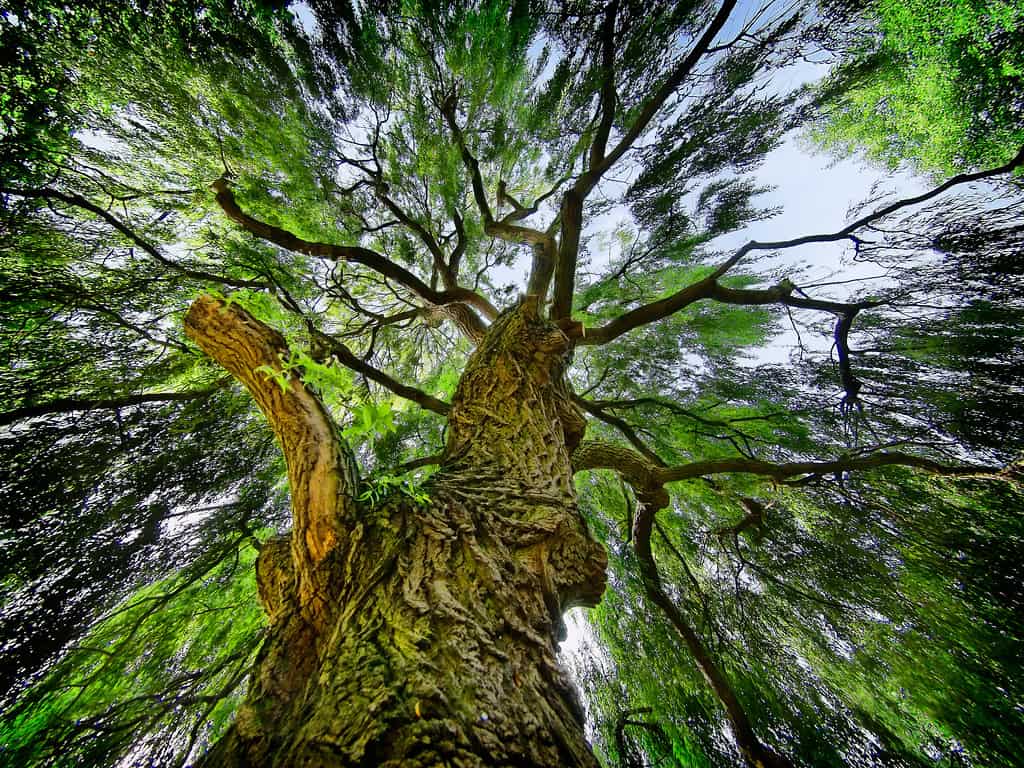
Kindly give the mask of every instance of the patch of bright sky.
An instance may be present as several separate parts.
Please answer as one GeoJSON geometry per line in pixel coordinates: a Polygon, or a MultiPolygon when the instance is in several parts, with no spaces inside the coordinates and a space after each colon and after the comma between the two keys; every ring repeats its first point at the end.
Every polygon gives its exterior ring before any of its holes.
{"type": "Polygon", "coordinates": [[[319,26],[313,13],[309,5],[304,2],[289,5],[289,10],[292,14],[299,22],[303,30],[310,39],[316,39],[319,35],[319,26]]]}
{"type": "MultiPolygon", "coordinates": [[[[609,678],[615,675],[616,671],[614,662],[605,650],[586,617],[586,608],[573,608],[566,612],[564,618],[567,631],[566,639],[559,644],[558,659],[574,680],[583,679],[589,670],[596,668],[604,676],[609,678]]],[[[594,714],[590,709],[588,700],[581,696],[581,701],[585,714],[585,736],[592,742],[596,734],[596,722],[594,714]]]]}

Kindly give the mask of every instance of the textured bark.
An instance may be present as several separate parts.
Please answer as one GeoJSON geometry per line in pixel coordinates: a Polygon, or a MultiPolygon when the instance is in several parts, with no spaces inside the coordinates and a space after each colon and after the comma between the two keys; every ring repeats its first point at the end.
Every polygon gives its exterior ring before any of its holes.
{"type": "MultiPolygon", "coordinates": [[[[316,565],[318,610],[310,612],[297,575],[306,562],[298,554],[314,542],[295,543],[292,536],[266,542],[256,563],[260,597],[271,625],[235,723],[202,762],[209,766],[597,766],[583,736],[582,715],[575,692],[554,654],[563,630],[561,615],[568,606],[596,604],[605,586],[606,553],[590,536],[576,509],[569,454],[582,432],[583,420],[567,398],[561,364],[569,342],[557,328],[539,319],[536,302],[528,302],[498,318],[470,361],[453,400],[443,467],[426,489],[431,499],[425,505],[399,493],[373,507],[340,505],[343,524],[316,565]]],[[[262,386],[225,363],[250,389],[262,386]]],[[[293,495],[296,522],[306,515],[293,495]]],[[[260,404],[275,425],[275,406],[260,404]]]]}
{"type": "Polygon", "coordinates": [[[356,518],[354,494],[359,481],[351,453],[338,437],[331,418],[315,395],[294,374],[284,372],[283,363],[291,356],[283,337],[239,307],[204,295],[192,305],[185,319],[186,334],[244,384],[268,419],[285,456],[292,499],[294,530],[292,550],[299,597],[305,616],[317,622],[317,614],[326,613],[327,583],[332,577],[329,566],[322,562],[345,537],[347,524],[356,518]]]}

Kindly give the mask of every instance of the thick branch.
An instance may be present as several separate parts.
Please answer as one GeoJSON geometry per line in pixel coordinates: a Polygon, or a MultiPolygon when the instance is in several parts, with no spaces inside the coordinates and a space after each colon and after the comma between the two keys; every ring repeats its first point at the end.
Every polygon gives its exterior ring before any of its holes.
{"type": "Polygon", "coordinates": [[[836,302],[793,295],[796,286],[787,279],[768,289],[734,289],[722,285],[712,275],[662,299],[636,308],[616,318],[603,326],[585,329],[575,343],[582,345],[595,345],[609,342],[635,328],[646,325],[669,316],[700,300],[713,300],[729,304],[755,306],[778,304],[798,308],[828,312],[841,317],[851,315],[855,316],[859,311],[880,306],[886,302],[876,301],[850,303],[836,302]]]}
{"type": "Polygon", "coordinates": [[[833,233],[809,235],[782,241],[767,242],[751,241],[744,245],[731,257],[717,268],[712,278],[721,277],[747,254],[756,250],[777,250],[801,246],[806,244],[836,242],[847,239],[856,239],[852,237],[853,233],[865,226],[905,208],[920,204],[936,197],[955,186],[978,181],[1009,173],[1024,164],[1024,146],[1007,164],[991,169],[957,175],[931,190],[919,195],[896,201],[858,219],[833,233]]]}
{"type": "MultiPolygon", "coordinates": [[[[554,272],[554,286],[551,318],[557,322],[570,316],[575,285],[575,276],[582,225],[583,202],[605,172],[629,150],[667,100],[691,73],[729,17],[736,4],[736,0],[726,0],[702,36],[660,87],[645,104],[627,132],[606,156],[601,148],[602,159],[595,164],[591,155],[591,166],[564,195],[560,213],[561,231],[558,256],[554,272]]],[[[602,91],[602,102],[606,110],[602,117],[597,137],[601,138],[608,106],[613,106],[602,91]]],[[[607,75],[602,87],[608,89],[608,82],[607,75]]],[[[595,142],[591,152],[599,146],[595,142]]],[[[609,30],[603,26],[603,33],[609,30]]],[[[604,23],[608,23],[607,14],[604,23]]]]}
{"type": "MultiPolygon", "coordinates": [[[[252,234],[286,249],[323,259],[361,264],[398,283],[432,304],[442,306],[458,303],[469,304],[485,313],[494,313],[495,309],[487,300],[472,290],[461,287],[443,291],[433,289],[418,277],[381,254],[367,248],[315,242],[305,240],[284,229],[262,222],[244,213],[237,204],[225,180],[219,179],[211,185],[216,194],[216,200],[227,216],[252,234]]],[[[486,330],[481,320],[476,317],[474,336],[482,337],[486,330]]]]}
{"type": "Polygon", "coordinates": [[[217,386],[208,389],[180,392],[157,392],[108,398],[83,399],[73,398],[60,398],[39,404],[21,407],[0,413],[0,427],[19,421],[52,414],[62,414],[100,410],[115,410],[149,403],[164,402],[185,402],[208,397],[221,387],[217,386]]]}
{"type": "Polygon", "coordinates": [[[293,513],[292,552],[299,578],[300,594],[309,601],[316,602],[314,569],[343,540],[345,523],[355,518],[356,507],[354,499],[358,484],[354,460],[348,448],[340,438],[330,417],[318,399],[298,378],[289,376],[283,369],[282,360],[288,360],[289,350],[282,336],[238,306],[207,296],[201,296],[194,302],[185,319],[186,334],[205,352],[216,360],[248,389],[267,418],[282,447],[287,466],[293,513]]]}
{"type": "Polygon", "coordinates": [[[707,278],[690,285],[663,299],[638,307],[615,318],[603,326],[579,330],[581,334],[576,340],[576,345],[595,345],[607,343],[635,328],[657,321],[677,312],[697,301],[711,297],[716,285],[713,279],[707,278]]]}
{"type": "Polygon", "coordinates": [[[725,0],[706,30],[686,56],[673,70],[663,84],[647,101],[626,133],[612,150],[603,158],[602,162],[578,180],[575,188],[585,196],[605,172],[629,150],[640,136],[663,105],[692,72],[699,61],[708,51],[714,39],[725,24],[736,5],[736,0],[725,0]]]}
{"type": "Polygon", "coordinates": [[[577,189],[578,185],[568,190],[563,197],[559,218],[561,229],[553,275],[554,279],[553,300],[550,315],[551,319],[556,322],[571,315],[572,300],[575,289],[575,274],[583,222],[582,216],[585,194],[577,189]]]}
{"type": "Polygon", "coordinates": [[[466,250],[467,244],[467,238],[464,225],[464,220],[458,211],[453,211],[453,218],[457,240],[456,245],[452,252],[449,263],[449,270],[455,280],[457,280],[461,262],[466,250]]]}
{"type": "Polygon", "coordinates": [[[843,457],[826,461],[806,461],[775,463],[741,457],[694,462],[668,467],[658,466],[630,448],[601,441],[587,440],[578,446],[572,457],[574,470],[605,468],[616,470],[636,486],[653,490],[667,483],[698,478],[718,474],[755,474],[779,481],[806,475],[821,475],[868,470],[888,466],[904,466],[943,476],[957,476],[1007,479],[1009,471],[998,467],[965,464],[949,465],[924,457],[895,451],[843,457]]]}
{"type": "Polygon", "coordinates": [[[600,120],[591,146],[589,167],[592,171],[600,165],[604,158],[608,139],[613,125],[617,100],[615,82],[615,25],[618,8],[618,0],[612,0],[605,9],[601,27],[601,64],[602,80],[600,94],[600,120]]]}
{"type": "Polygon", "coordinates": [[[841,383],[845,392],[841,405],[844,410],[860,406],[859,393],[862,387],[862,383],[853,372],[850,359],[849,336],[857,311],[855,310],[842,314],[837,320],[834,330],[835,348],[838,359],[841,383]]]}

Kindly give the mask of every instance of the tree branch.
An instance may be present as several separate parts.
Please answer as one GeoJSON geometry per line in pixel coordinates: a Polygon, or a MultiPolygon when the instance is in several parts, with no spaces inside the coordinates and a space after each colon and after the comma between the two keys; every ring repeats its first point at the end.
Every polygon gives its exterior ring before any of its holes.
{"type": "Polygon", "coordinates": [[[814,243],[825,243],[851,239],[856,230],[905,208],[931,200],[953,187],[1009,173],[1024,164],[1024,146],[1012,159],[1004,165],[991,169],[957,175],[931,190],[916,196],[902,199],[894,202],[860,218],[833,233],[809,235],[788,240],[769,242],[750,241],[743,246],[731,257],[716,269],[711,278],[716,279],[722,276],[747,254],[755,250],[779,250],[814,243]]]}
{"type": "Polygon", "coordinates": [[[665,466],[663,462],[654,451],[647,447],[639,437],[634,429],[623,419],[607,413],[599,403],[585,399],[577,395],[573,395],[573,400],[584,410],[604,422],[618,429],[629,442],[649,461],[659,466],[665,466]]]}
{"type": "MultiPolygon", "coordinates": [[[[557,248],[553,235],[543,231],[510,223],[514,220],[511,216],[496,222],[487,199],[478,161],[469,150],[456,116],[456,102],[457,94],[453,91],[442,100],[435,99],[439,108],[460,151],[463,163],[470,175],[474,198],[483,221],[485,233],[508,242],[534,246],[534,259],[528,284],[528,293],[539,297],[541,301],[545,300],[553,264],[553,256],[557,248]]],[[[499,197],[504,194],[509,199],[503,190],[499,188],[499,197]]]]}
{"type": "Polygon", "coordinates": [[[155,260],[178,273],[201,281],[214,282],[238,288],[252,288],[263,289],[267,287],[265,283],[258,281],[238,279],[186,267],[164,256],[153,244],[146,240],[126,224],[106,210],[77,194],[67,194],[49,188],[33,189],[0,188],[0,194],[9,194],[29,199],[40,199],[57,200],[88,211],[101,218],[155,260]]]}
{"type": "Polygon", "coordinates": [[[710,24],[696,44],[670,74],[663,84],[645,104],[629,129],[614,148],[594,166],[593,162],[588,170],[563,197],[560,216],[561,226],[558,255],[554,271],[554,286],[551,318],[556,322],[570,316],[575,285],[575,275],[582,224],[582,210],[585,199],[606,171],[620,159],[646,129],[653,118],[671,95],[691,73],[729,17],[736,4],[736,0],[725,0],[710,24]]]}
{"type": "Polygon", "coordinates": [[[52,414],[62,414],[100,410],[115,410],[149,403],[164,402],[183,402],[207,398],[222,387],[223,383],[206,389],[181,392],[158,392],[106,398],[81,399],[77,398],[59,398],[44,403],[21,407],[0,413],[0,427],[19,421],[52,414]]]}
{"type": "MultiPolygon", "coordinates": [[[[225,179],[219,179],[212,184],[218,203],[228,218],[242,226],[246,231],[286,249],[323,259],[361,264],[400,284],[431,304],[443,306],[459,303],[470,305],[486,313],[495,311],[491,303],[472,290],[460,287],[443,291],[433,289],[409,271],[375,251],[357,246],[347,246],[307,241],[286,230],[260,221],[244,213],[237,204],[225,179]]],[[[487,329],[474,313],[475,320],[466,319],[475,338],[482,338],[487,329]]]]}
{"type": "Polygon", "coordinates": [[[501,218],[500,223],[509,224],[526,218],[537,212],[542,203],[556,193],[563,183],[571,177],[567,175],[558,180],[548,191],[536,198],[532,205],[525,207],[507,191],[507,187],[504,181],[499,181],[498,192],[498,203],[507,202],[513,207],[513,211],[501,218]]]}
{"type": "Polygon", "coordinates": [[[406,385],[367,363],[352,352],[347,346],[336,339],[310,326],[309,330],[328,347],[329,351],[340,363],[402,397],[416,403],[425,409],[445,416],[450,409],[450,404],[432,396],[414,387],[406,385]]]}
{"type": "MultiPolygon", "coordinates": [[[[853,238],[854,231],[896,211],[931,199],[954,186],[1008,173],[1024,164],[1024,147],[1010,162],[998,168],[955,176],[931,191],[895,202],[861,218],[834,233],[805,236],[784,241],[765,242],[751,241],[746,244],[707,277],[688,286],[665,298],[636,308],[597,328],[571,328],[567,332],[580,345],[593,345],[606,343],[635,328],[664,318],[699,300],[712,299],[726,303],[756,305],[779,303],[787,306],[831,312],[840,316],[880,305],[885,302],[866,302],[846,304],[791,295],[795,287],[787,279],[772,288],[764,290],[731,289],[721,285],[717,280],[747,254],[755,250],[776,250],[814,243],[833,242],[853,238]]],[[[846,337],[837,326],[837,342],[846,337]]],[[[844,377],[844,387],[849,395],[852,390],[844,377]]],[[[840,365],[843,370],[843,356],[840,352],[840,365]]]]}
{"type": "Polygon", "coordinates": [[[655,514],[660,508],[661,499],[642,490],[637,490],[638,508],[633,530],[633,546],[639,560],[642,583],[648,599],[662,610],[686,645],[703,676],[726,711],[732,732],[747,764],[753,768],[789,768],[792,763],[763,744],[754,731],[751,723],[731,684],[699,636],[673,601],[664,590],[651,548],[650,541],[655,514]]]}
{"type": "Polygon", "coordinates": [[[636,768],[641,765],[627,747],[625,736],[625,728],[630,726],[643,728],[659,736],[663,739],[667,739],[665,732],[658,723],[634,719],[638,715],[651,714],[653,710],[649,706],[621,712],[617,720],[615,730],[615,741],[619,759],[619,768],[636,768]]]}
{"type": "MultiPolygon", "coordinates": [[[[458,286],[456,276],[453,271],[465,248],[461,219],[456,218],[456,230],[461,233],[456,251],[452,257],[452,267],[448,264],[436,239],[425,227],[410,216],[394,201],[382,192],[377,195],[401,223],[416,234],[431,254],[435,268],[440,275],[447,291],[469,291],[458,286]]],[[[465,303],[471,303],[489,320],[495,319],[499,311],[482,295],[471,292],[476,298],[471,301],[467,299],[465,303]]]]}
{"type": "Polygon", "coordinates": [[[589,168],[592,170],[598,167],[603,161],[608,140],[614,121],[617,99],[616,95],[614,62],[615,50],[615,25],[618,8],[618,0],[612,0],[605,9],[601,27],[601,64],[602,78],[600,94],[600,120],[590,150],[589,168]]]}
{"type": "Polygon", "coordinates": [[[292,555],[296,568],[301,603],[315,613],[326,609],[319,595],[315,571],[318,564],[345,539],[345,524],[355,519],[358,476],[352,452],[339,436],[329,415],[317,397],[297,378],[286,373],[281,364],[290,354],[283,336],[238,306],[204,295],[194,302],[185,319],[186,334],[205,352],[219,363],[248,389],[267,418],[281,446],[287,465],[293,512],[292,555]]]}
{"type": "Polygon", "coordinates": [[[722,285],[713,276],[709,276],[665,298],[636,308],[612,320],[604,326],[570,331],[570,335],[576,334],[577,345],[597,345],[609,342],[633,329],[667,317],[698,301],[708,299],[730,304],[754,306],[777,304],[798,308],[828,312],[842,317],[851,314],[855,315],[861,310],[882,306],[886,301],[870,301],[851,303],[836,302],[792,295],[797,287],[787,279],[768,289],[734,289],[722,285]]]}
{"type": "Polygon", "coordinates": [[[1012,479],[1013,465],[1007,468],[969,464],[949,465],[921,456],[895,451],[876,452],[860,456],[847,456],[825,461],[800,461],[776,463],[742,457],[701,461],[667,467],[655,465],[638,452],[623,446],[589,439],[579,445],[573,455],[573,466],[576,471],[599,468],[613,469],[624,475],[631,483],[651,489],[662,486],[666,483],[692,479],[718,474],[750,474],[763,476],[778,482],[802,475],[820,475],[868,470],[888,466],[904,466],[943,476],[973,477],[999,479],[1012,479]]]}

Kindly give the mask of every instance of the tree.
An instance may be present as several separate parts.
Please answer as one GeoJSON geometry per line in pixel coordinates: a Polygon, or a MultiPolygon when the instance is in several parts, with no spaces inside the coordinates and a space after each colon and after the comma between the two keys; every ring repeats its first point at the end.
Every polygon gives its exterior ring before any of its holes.
{"type": "Polygon", "coordinates": [[[1024,52],[1020,43],[1024,12],[1020,4],[1002,0],[931,3],[918,0],[881,0],[867,5],[865,31],[852,56],[835,70],[818,93],[824,119],[815,132],[820,142],[845,154],[863,150],[869,158],[892,167],[907,160],[923,173],[942,175],[997,165],[1012,157],[1024,140],[1022,106],[1019,96],[1022,87],[1024,52]]]}
{"type": "Polygon", "coordinates": [[[4,13],[4,28],[26,51],[17,107],[4,113],[20,152],[4,167],[3,210],[6,489],[4,619],[17,687],[6,707],[2,755],[12,764],[143,762],[215,765],[596,765],[577,694],[555,655],[566,608],[589,605],[615,667],[583,676],[602,760],[630,765],[647,758],[723,765],[926,764],[942,749],[981,764],[1010,764],[1018,753],[1019,543],[1020,370],[977,342],[997,330],[1006,343],[1019,341],[1019,201],[994,201],[984,182],[1017,172],[1024,153],[948,180],[920,196],[871,204],[840,229],[771,242],[735,239],[745,226],[768,216],[750,171],[812,107],[771,85],[772,73],[814,51],[825,34],[812,8],[616,0],[604,4],[409,3],[381,9],[316,3],[295,12],[256,5],[214,7],[183,26],[174,5],[70,10],[32,3],[4,13]],[[786,255],[799,246],[837,243],[888,273],[868,288],[810,284],[786,255]],[[798,356],[782,367],[751,357],[780,333],[791,322],[798,356]],[[502,284],[523,270],[522,295],[502,284]]]}

